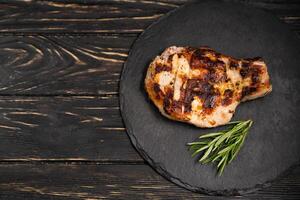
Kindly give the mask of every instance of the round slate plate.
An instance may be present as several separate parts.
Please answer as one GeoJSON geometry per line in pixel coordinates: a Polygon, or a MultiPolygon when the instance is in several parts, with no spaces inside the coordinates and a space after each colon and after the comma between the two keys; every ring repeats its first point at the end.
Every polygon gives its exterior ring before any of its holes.
{"type": "Polygon", "coordinates": [[[299,130],[300,96],[299,92],[300,84],[299,40],[286,26],[273,16],[266,12],[252,7],[234,3],[220,3],[210,2],[188,4],[168,14],[152,25],[138,38],[131,51],[123,70],[120,89],[120,103],[122,114],[128,133],[133,144],[141,155],[161,174],[173,182],[190,190],[204,192],[210,194],[240,194],[251,191],[269,183],[293,165],[299,162],[300,154],[300,134],[299,130]],[[225,170],[221,177],[216,176],[216,165],[201,165],[190,155],[185,144],[194,140],[201,134],[216,131],[212,129],[201,129],[190,125],[169,120],[162,116],[157,109],[149,100],[143,88],[143,82],[148,65],[155,56],[171,45],[198,47],[197,46],[206,45],[211,47],[217,51],[234,57],[243,58],[261,56],[267,63],[273,87],[272,93],[263,98],[241,104],[237,109],[234,119],[254,119],[254,124],[238,157],[225,170]]]}

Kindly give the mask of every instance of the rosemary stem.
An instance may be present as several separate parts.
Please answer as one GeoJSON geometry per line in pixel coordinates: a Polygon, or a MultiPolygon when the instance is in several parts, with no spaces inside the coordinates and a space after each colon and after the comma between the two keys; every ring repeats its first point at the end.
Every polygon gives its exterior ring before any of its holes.
{"type": "Polygon", "coordinates": [[[252,126],[253,122],[252,120],[248,120],[244,121],[236,121],[228,123],[231,127],[227,130],[219,132],[206,134],[199,137],[200,141],[193,142],[186,144],[188,145],[193,157],[197,155],[201,154],[203,155],[199,158],[199,162],[203,164],[217,162],[217,169],[219,176],[224,172],[225,167],[235,159],[243,144],[251,126],[252,126]]]}

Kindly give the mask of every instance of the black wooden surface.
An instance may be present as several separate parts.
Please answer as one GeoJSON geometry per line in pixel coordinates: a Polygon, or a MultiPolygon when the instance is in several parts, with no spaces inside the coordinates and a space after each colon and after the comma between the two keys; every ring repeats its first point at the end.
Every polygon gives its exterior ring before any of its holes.
{"type": "MultiPolygon", "coordinates": [[[[126,134],[119,111],[118,96],[119,79],[123,64],[136,37],[150,24],[167,12],[190,0],[135,1],[99,0],[85,1],[81,0],[61,1],[7,1],[0,2],[0,72],[4,78],[0,80],[0,199],[168,199],[300,199],[300,166],[295,168],[292,173],[281,178],[270,187],[242,197],[212,197],[187,191],[167,181],[155,173],[140,157],[133,148],[126,134]]],[[[300,2],[296,0],[285,1],[281,0],[232,0],[256,6],[268,10],[290,25],[293,31],[300,33],[300,2]]]]}

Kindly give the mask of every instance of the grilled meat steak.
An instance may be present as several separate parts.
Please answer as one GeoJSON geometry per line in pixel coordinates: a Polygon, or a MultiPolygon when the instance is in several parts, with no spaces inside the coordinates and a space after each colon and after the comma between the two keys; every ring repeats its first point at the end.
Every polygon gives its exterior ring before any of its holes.
{"type": "Polygon", "coordinates": [[[171,119],[192,124],[199,127],[214,127],[228,123],[231,119],[239,103],[245,101],[261,97],[272,91],[272,88],[267,70],[267,66],[261,58],[241,59],[233,58],[219,53],[207,47],[194,48],[188,47],[179,47],[173,46],[168,48],[159,56],[154,59],[149,66],[145,80],[145,88],[150,98],[158,108],[163,115],[171,119]]]}

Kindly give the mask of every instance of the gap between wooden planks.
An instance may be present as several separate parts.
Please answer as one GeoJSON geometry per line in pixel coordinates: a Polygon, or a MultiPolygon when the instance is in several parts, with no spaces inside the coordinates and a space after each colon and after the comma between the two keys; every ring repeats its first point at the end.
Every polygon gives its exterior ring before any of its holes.
{"type": "MultiPolygon", "coordinates": [[[[90,104],[93,100],[86,100],[94,98],[97,105],[103,104],[98,98],[109,98],[118,94],[118,85],[122,66],[127,57],[130,47],[137,35],[123,35],[118,33],[139,33],[146,27],[165,13],[188,1],[97,1],[84,4],[77,1],[72,2],[42,1],[30,2],[8,1],[1,4],[0,16],[1,14],[0,26],[7,27],[2,29],[2,34],[24,34],[23,36],[11,35],[0,36],[1,74],[0,93],[3,103],[11,102],[11,112],[6,112],[1,115],[3,138],[2,143],[15,145],[13,150],[3,150],[2,155],[6,158],[31,160],[56,159],[88,159],[103,160],[110,159],[114,160],[131,159],[132,152],[123,151],[125,155],[111,152],[95,154],[91,151],[99,152],[98,146],[88,144],[92,140],[111,141],[107,138],[117,137],[114,143],[106,142],[107,147],[117,145],[130,147],[130,143],[123,133],[122,138],[109,133],[124,132],[116,101],[114,106],[98,111],[96,115],[89,116],[88,111],[81,111],[78,116],[73,116],[74,105],[81,104],[90,104]],[[117,35],[81,35],[89,32],[96,33],[107,26],[111,27],[107,34],[119,34],[117,35]],[[63,114],[57,109],[62,109],[60,105],[68,107],[68,111],[63,114]],[[36,114],[46,106],[47,114],[36,114]],[[98,136],[95,130],[90,130],[95,125],[101,136],[98,136]],[[11,134],[22,133],[15,139],[11,134]],[[78,98],[84,99],[78,103],[74,98],[78,98]],[[65,141],[69,143],[66,147],[62,147],[65,141]],[[79,143],[85,146],[75,148],[79,143]],[[25,149],[19,153],[18,148],[25,149]],[[65,28],[57,27],[57,23],[65,28]],[[35,108],[27,108],[34,104],[35,108]],[[59,132],[58,127],[64,128],[59,132]],[[115,25],[119,29],[113,29],[115,25]],[[30,35],[34,32],[38,35],[30,35]],[[51,97],[57,97],[53,101],[51,97]],[[132,31],[141,28],[136,32],[132,31]],[[69,123],[73,123],[71,128],[69,123]]],[[[299,24],[299,3],[292,1],[287,2],[281,1],[240,1],[270,10],[283,20],[291,24],[296,31],[299,24]]]]}
{"type": "MultiPolygon", "coordinates": [[[[42,33],[46,34],[69,33],[116,33],[121,34],[126,33],[140,33],[149,25],[166,13],[177,8],[185,3],[191,2],[194,0],[150,1],[151,0],[139,1],[136,0],[126,1],[105,0],[107,1],[88,1],[90,2],[76,1],[7,1],[0,3],[0,14],[1,18],[0,23],[0,33],[14,33],[33,34],[42,33]]],[[[298,1],[270,0],[256,1],[238,0],[223,0],[227,2],[239,2],[267,10],[271,12],[290,25],[295,30],[299,30],[299,15],[300,5],[298,1]]]]}
{"type": "Polygon", "coordinates": [[[118,98],[115,94],[107,96],[82,96],[60,97],[20,97],[18,96],[0,97],[0,160],[5,161],[36,161],[55,160],[80,161],[91,160],[100,162],[141,162],[142,160],[131,145],[125,131],[119,111],[118,98]]]}
{"type": "MultiPolygon", "coordinates": [[[[96,0],[84,5],[78,1],[69,2],[49,1],[25,2],[10,1],[0,4],[0,34],[0,71],[2,75],[0,86],[0,147],[0,172],[4,175],[0,177],[1,198],[9,199],[24,198],[36,199],[45,198],[92,198],[96,199],[124,197],[140,197],[145,199],[178,197],[182,199],[207,197],[203,195],[190,193],[166,181],[152,171],[149,167],[142,165],[143,161],[133,149],[125,133],[118,108],[118,86],[120,73],[134,39],[150,24],[167,12],[188,1],[183,0],[149,1],[100,1],[96,0]],[[117,164],[110,166],[98,166],[98,164],[117,164]],[[106,184],[113,179],[117,184],[106,184]],[[131,163],[137,166],[127,165],[131,163]]],[[[243,1],[271,11],[282,20],[289,24],[292,29],[299,32],[299,4],[295,1],[243,1]]],[[[256,199],[261,195],[267,198],[295,198],[299,193],[299,169],[295,174],[269,189],[245,198],[256,199]]],[[[222,197],[211,197],[217,199],[222,197]]]]}
{"type": "MultiPolygon", "coordinates": [[[[192,193],[177,186],[158,175],[147,165],[88,165],[66,164],[45,164],[41,165],[21,164],[1,164],[0,169],[0,191],[1,189],[0,198],[7,199],[19,197],[34,199],[46,198],[99,199],[131,199],[192,199],[225,199],[225,197],[207,196],[203,194],[192,193]]],[[[230,197],[230,199],[296,199],[300,194],[299,190],[300,176],[300,168],[295,168],[291,174],[277,181],[273,186],[249,195],[230,197]]]]}

